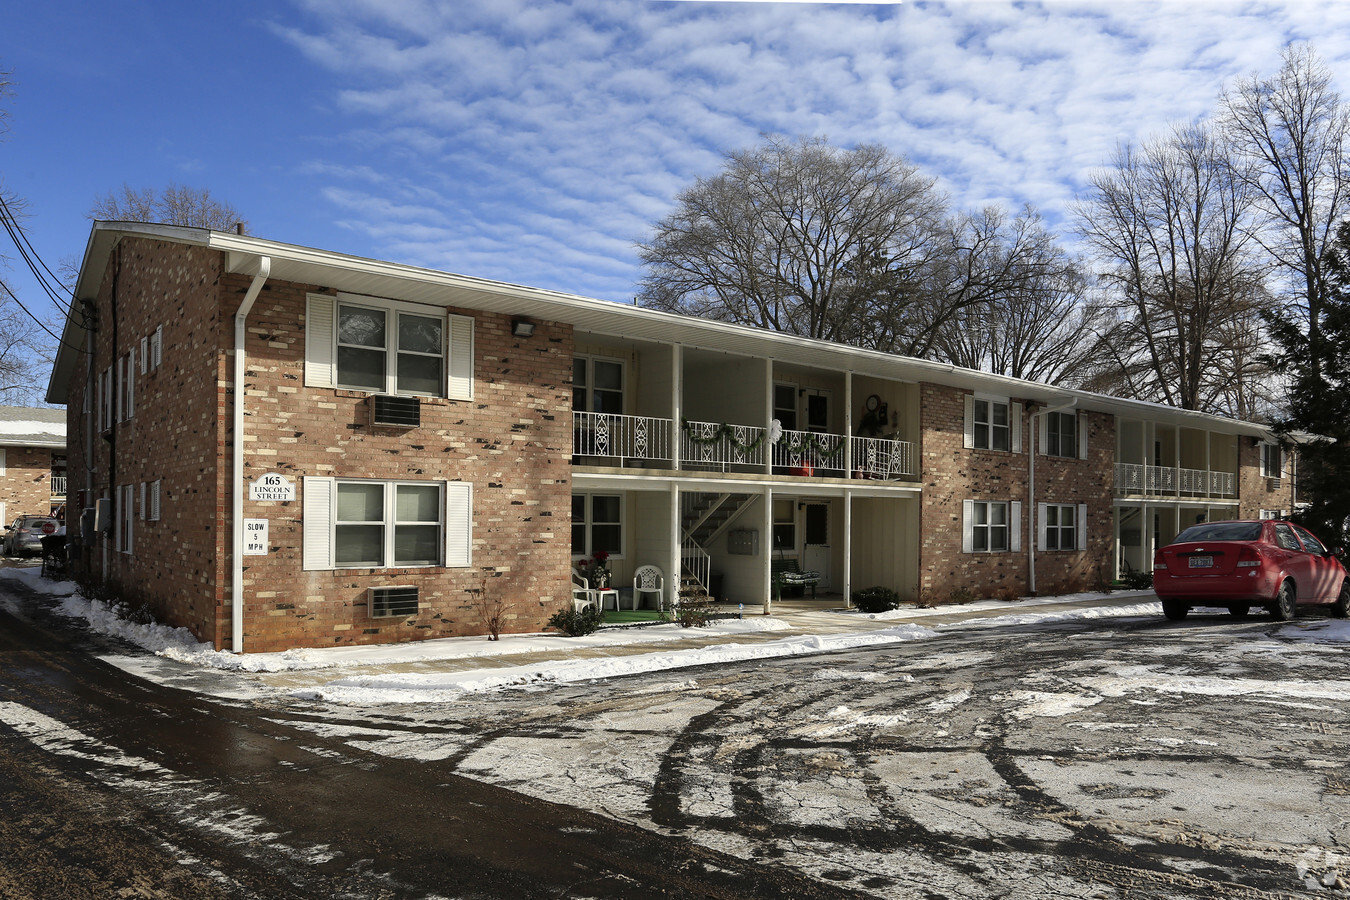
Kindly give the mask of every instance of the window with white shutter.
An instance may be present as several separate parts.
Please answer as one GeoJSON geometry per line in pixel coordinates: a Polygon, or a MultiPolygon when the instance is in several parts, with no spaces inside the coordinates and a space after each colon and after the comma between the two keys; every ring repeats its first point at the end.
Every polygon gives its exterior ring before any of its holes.
{"type": "Polygon", "coordinates": [[[418,482],[306,477],[303,481],[303,567],[307,570],[335,568],[404,568],[438,566],[464,567],[471,564],[472,485],[464,482],[418,482]]]}

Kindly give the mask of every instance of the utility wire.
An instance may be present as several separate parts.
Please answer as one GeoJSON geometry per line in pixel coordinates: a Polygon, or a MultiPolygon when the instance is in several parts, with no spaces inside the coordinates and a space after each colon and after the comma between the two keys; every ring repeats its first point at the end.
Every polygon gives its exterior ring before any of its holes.
{"type": "Polygon", "coordinates": [[[74,296],[62,283],[41,258],[28,240],[22,227],[0,193],[0,221],[28,267],[46,294],[59,309],[68,315],[70,311],[70,304],[62,294],[74,296]]]}

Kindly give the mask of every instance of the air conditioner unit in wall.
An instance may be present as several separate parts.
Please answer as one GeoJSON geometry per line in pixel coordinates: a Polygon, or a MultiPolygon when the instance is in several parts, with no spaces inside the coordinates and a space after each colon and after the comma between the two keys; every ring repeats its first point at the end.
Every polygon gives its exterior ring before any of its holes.
{"type": "Polygon", "coordinates": [[[420,426],[420,398],[378,394],[370,396],[370,402],[373,425],[390,427],[413,428],[420,426]]]}
{"type": "Polygon", "coordinates": [[[1266,482],[1267,491],[1279,491],[1282,487],[1282,479],[1279,477],[1267,477],[1266,482]]]}
{"type": "Polygon", "coordinates": [[[419,606],[418,587],[380,587],[369,589],[370,608],[369,613],[371,617],[405,617],[417,615],[419,606]]]}

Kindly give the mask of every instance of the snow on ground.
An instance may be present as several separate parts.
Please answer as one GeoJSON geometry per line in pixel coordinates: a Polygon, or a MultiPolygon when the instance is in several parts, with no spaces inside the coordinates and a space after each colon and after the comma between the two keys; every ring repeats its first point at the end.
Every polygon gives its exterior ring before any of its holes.
{"type": "MultiPolygon", "coordinates": [[[[0,579],[18,579],[36,590],[61,599],[60,612],[86,621],[94,631],[119,637],[162,657],[196,667],[254,673],[387,667],[423,662],[419,672],[335,673],[333,682],[293,691],[299,697],[347,703],[402,703],[443,701],[470,692],[579,682],[666,670],[878,646],[937,637],[939,629],[901,622],[886,626],[859,623],[860,631],[840,634],[797,634],[742,644],[737,638],[794,629],[782,619],[761,616],[719,621],[704,629],[684,629],[675,624],[603,630],[585,637],[567,637],[556,633],[505,635],[498,641],[472,637],[435,639],[406,644],[293,650],[287,652],[235,655],[196,641],[186,629],[128,623],[105,604],[77,596],[73,582],[47,582],[35,566],[0,568],[0,579]],[[531,653],[569,654],[569,658],[454,672],[456,660],[504,658],[531,653]],[[660,643],[689,638],[707,638],[707,647],[661,650],[660,643]],[[437,661],[446,662],[447,671],[433,671],[437,661]],[[632,652],[635,647],[651,645],[651,652],[632,652]]],[[[879,621],[986,610],[998,614],[943,626],[939,628],[1047,625],[1087,619],[1160,616],[1158,602],[1010,613],[1010,609],[1053,603],[1102,601],[1106,595],[1084,594],[1007,604],[990,601],[941,610],[904,609],[875,615],[842,610],[821,615],[879,621]]],[[[1320,620],[1281,630],[1283,637],[1307,644],[1350,644],[1350,621],[1320,620]]],[[[1151,672],[1144,678],[1153,690],[1207,693],[1218,687],[1192,679],[1169,680],[1151,672]]],[[[1076,705],[1053,696],[1027,697],[1024,709],[1029,716],[1063,715],[1076,705]]],[[[825,668],[818,677],[840,679],[867,678],[866,673],[825,668]]],[[[1137,686],[1127,674],[1121,685],[1092,685],[1102,693],[1137,686]]],[[[1304,699],[1323,699],[1324,690],[1308,689],[1292,692],[1304,699]]],[[[12,609],[15,602],[0,591],[0,599],[12,609]]],[[[1336,685],[1333,692],[1344,692],[1346,685],[1336,685]]]]}

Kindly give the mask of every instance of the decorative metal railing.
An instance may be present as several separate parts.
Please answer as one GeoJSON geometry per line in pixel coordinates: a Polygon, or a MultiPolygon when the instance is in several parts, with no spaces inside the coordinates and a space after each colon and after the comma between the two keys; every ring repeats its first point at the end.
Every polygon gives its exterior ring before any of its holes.
{"type": "Polygon", "coordinates": [[[875,438],[853,437],[852,442],[852,455],[853,477],[870,479],[895,480],[914,477],[917,473],[914,446],[911,442],[875,438]]]}
{"type": "Polygon", "coordinates": [[[624,460],[671,462],[671,419],[588,412],[574,412],[574,433],[573,454],[579,456],[609,458],[624,460]]]}
{"type": "Polygon", "coordinates": [[[1206,497],[1236,498],[1236,477],[1233,473],[1205,470],[1123,463],[1117,463],[1115,467],[1116,494],[1138,494],[1154,496],[1206,497]]]}
{"type": "Polygon", "coordinates": [[[690,421],[682,421],[681,434],[681,463],[683,467],[724,471],[739,470],[763,471],[766,463],[767,429],[753,426],[690,421]]]}
{"type": "Polygon", "coordinates": [[[67,490],[67,475],[53,475],[50,479],[50,493],[52,497],[62,497],[66,496],[67,490]]]}
{"type": "Polygon", "coordinates": [[[845,455],[845,440],[842,435],[790,430],[784,430],[777,442],[772,444],[772,461],[776,471],[799,475],[816,475],[836,477],[843,477],[847,462],[845,455]]]}

